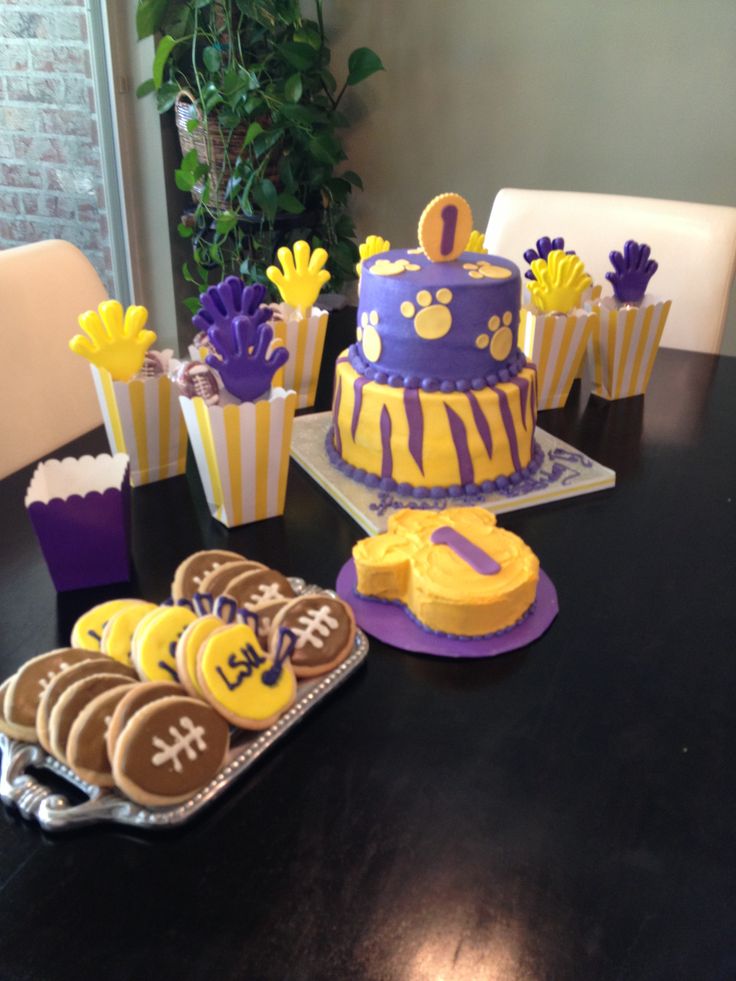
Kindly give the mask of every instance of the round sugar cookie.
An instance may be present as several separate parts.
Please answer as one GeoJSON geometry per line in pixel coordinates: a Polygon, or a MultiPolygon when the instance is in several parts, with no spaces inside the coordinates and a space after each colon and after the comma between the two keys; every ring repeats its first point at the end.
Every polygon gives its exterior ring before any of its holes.
{"type": "Polygon", "coordinates": [[[209,594],[215,597],[225,592],[228,583],[237,576],[244,573],[268,568],[261,563],[244,559],[237,561],[229,561],[220,565],[203,577],[200,584],[199,592],[209,594]]]}
{"type": "Polygon", "coordinates": [[[13,677],[6,691],[4,702],[4,715],[7,723],[14,727],[18,734],[15,738],[23,738],[30,742],[37,739],[36,718],[39,703],[45,689],[53,678],[73,665],[90,658],[90,651],[76,648],[62,648],[35,657],[26,662],[13,677]]]}
{"type": "Polygon", "coordinates": [[[73,665],[63,672],[55,676],[46,687],[40,699],[36,715],[37,740],[44,749],[53,755],[50,733],[50,722],[51,712],[63,693],[75,683],[89,677],[100,674],[116,674],[129,681],[138,680],[135,671],[102,654],[91,654],[89,658],[73,665]]]}
{"type": "Polygon", "coordinates": [[[243,559],[243,555],[228,550],[204,550],[192,554],[182,561],[176,569],[171,588],[172,597],[176,602],[183,599],[192,600],[195,594],[200,591],[200,585],[203,577],[223,563],[243,559]]]}
{"type": "Polygon", "coordinates": [[[211,781],[225,763],[229,746],[229,730],[226,722],[204,701],[187,697],[174,696],[158,700],[142,708],[131,719],[116,742],[112,763],[112,772],[115,785],[133,801],[144,806],[172,805],[186,800],[211,781]]]}
{"type": "Polygon", "coordinates": [[[107,621],[104,627],[101,640],[101,651],[110,657],[126,665],[132,665],[131,654],[132,637],[138,623],[151,611],[158,609],[156,604],[145,601],[139,601],[112,614],[107,621]]]}
{"type": "Polygon", "coordinates": [[[25,741],[29,741],[24,727],[16,727],[9,723],[5,717],[4,706],[5,694],[10,684],[13,680],[14,676],[9,676],[0,686],[0,732],[10,738],[25,741]]]}
{"type": "Polygon", "coordinates": [[[118,674],[96,674],[78,681],[63,692],[51,712],[49,722],[50,744],[53,755],[62,763],[67,763],[66,751],[67,742],[72,725],[84,707],[97,696],[111,689],[130,684],[130,680],[118,674]]]}
{"type": "Polygon", "coordinates": [[[179,680],[190,696],[200,698],[204,697],[197,680],[196,671],[197,660],[200,649],[206,638],[216,630],[220,629],[225,625],[217,615],[211,614],[200,618],[188,625],[177,642],[176,651],[176,668],[179,680]]]}
{"type": "Polygon", "coordinates": [[[352,650],[357,632],[353,612],[342,600],[324,595],[313,594],[298,597],[282,607],[272,623],[269,644],[270,651],[277,649],[280,628],[288,628],[296,637],[295,647],[290,656],[290,662],[297,678],[307,678],[327,673],[343,661],[352,650]]]}
{"type": "Polygon", "coordinates": [[[208,702],[231,723],[245,729],[259,730],[267,728],[294,703],[296,695],[296,679],[288,661],[275,668],[273,660],[263,651],[253,630],[245,624],[232,624],[211,634],[203,643],[197,661],[197,679],[201,690],[208,702]]]}
{"type": "Polygon", "coordinates": [[[242,573],[229,582],[224,595],[233,599],[238,606],[255,613],[258,617],[258,637],[263,645],[267,643],[273,618],[285,602],[295,597],[295,593],[288,580],[281,572],[268,568],[242,573]]]}
{"type": "Polygon", "coordinates": [[[107,747],[106,737],[112,715],[117,705],[126,694],[137,686],[137,681],[104,692],[91,700],[81,711],[72,724],[67,741],[66,749],[67,763],[82,780],[99,787],[112,787],[114,784],[107,747]]]}
{"type": "Polygon", "coordinates": [[[128,606],[140,603],[140,599],[127,598],[107,601],[95,606],[80,616],[73,626],[71,636],[71,646],[93,651],[100,651],[104,627],[107,621],[112,615],[128,606]]]}
{"type": "Polygon", "coordinates": [[[176,669],[176,646],[181,635],[187,626],[197,620],[197,615],[187,607],[181,606],[164,607],[142,620],[134,633],[132,647],[132,660],[141,680],[152,681],[179,681],[176,669]]]}
{"type": "Polygon", "coordinates": [[[106,741],[109,758],[112,762],[116,742],[128,722],[137,711],[146,705],[165,697],[186,695],[186,691],[178,684],[171,682],[139,682],[133,689],[126,693],[114,709],[106,735],[106,741]]]}

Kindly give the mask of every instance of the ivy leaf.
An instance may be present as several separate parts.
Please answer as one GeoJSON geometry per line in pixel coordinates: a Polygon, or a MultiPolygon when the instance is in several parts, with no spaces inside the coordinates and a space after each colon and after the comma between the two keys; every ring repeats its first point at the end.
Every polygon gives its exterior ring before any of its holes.
{"type": "Polygon", "coordinates": [[[179,236],[185,239],[191,238],[194,233],[194,229],[190,226],[180,222],[177,226],[177,229],[179,236]]]}
{"type": "Polygon", "coordinates": [[[189,133],[196,131],[199,127],[200,123],[198,118],[193,118],[186,121],[186,128],[189,133]]]}
{"type": "Polygon", "coordinates": [[[364,189],[362,179],[355,172],[348,170],[341,174],[340,177],[347,181],[352,185],[362,190],[364,189]]]}
{"type": "Polygon", "coordinates": [[[199,163],[199,161],[196,148],[192,148],[183,156],[181,166],[181,171],[193,174],[199,163]]]}
{"type": "Polygon", "coordinates": [[[310,45],[297,42],[291,42],[280,45],[279,49],[285,60],[297,70],[302,71],[309,69],[315,64],[316,52],[310,45]]]}
{"type": "Polygon", "coordinates": [[[249,146],[258,135],[264,132],[263,128],[260,123],[254,122],[249,125],[243,145],[245,147],[249,146]]]}
{"type": "Polygon", "coordinates": [[[136,90],[136,97],[141,98],[149,94],[154,91],[156,87],[153,79],[151,77],[139,85],[136,90]]]}
{"type": "Polygon", "coordinates": [[[281,193],[278,198],[278,206],[280,210],[293,214],[301,214],[305,209],[304,204],[298,200],[295,196],[289,193],[281,193]]]}
{"type": "Polygon", "coordinates": [[[164,35],[159,42],[156,49],[153,65],[153,80],[155,88],[159,89],[163,83],[163,75],[165,67],[172,50],[178,42],[174,38],[169,35],[164,35]]]}
{"type": "Polygon", "coordinates": [[[317,50],[321,47],[321,38],[318,30],[305,26],[294,32],[293,41],[304,43],[317,50]]]}
{"type": "Polygon", "coordinates": [[[288,78],[284,87],[284,93],[285,97],[289,102],[298,103],[301,98],[303,90],[303,86],[301,74],[297,72],[288,78]]]}
{"type": "Polygon", "coordinates": [[[332,94],[337,90],[337,81],[329,70],[325,68],[320,70],[319,75],[328,92],[332,94]]]}
{"type": "Polygon", "coordinates": [[[212,46],[208,46],[203,49],[202,55],[203,61],[206,68],[213,73],[219,69],[221,62],[221,56],[219,50],[212,46]]]}
{"type": "Polygon", "coordinates": [[[237,225],[237,217],[232,211],[224,211],[216,220],[216,233],[225,236],[237,225]]]}
{"type": "Polygon", "coordinates": [[[381,70],[385,70],[381,61],[377,54],[369,48],[363,47],[354,50],[350,55],[348,61],[348,72],[347,85],[355,85],[376,72],[381,70]]]}
{"type": "Polygon", "coordinates": [[[324,163],[333,165],[339,161],[344,155],[338,142],[326,132],[312,138],[309,142],[309,150],[316,159],[324,163]]]}
{"type": "Polygon", "coordinates": [[[191,297],[185,298],[182,302],[189,312],[189,313],[193,315],[197,313],[201,307],[201,304],[198,298],[191,297]]]}
{"type": "Polygon", "coordinates": [[[161,21],[167,7],[168,0],[140,0],[139,4],[136,11],[136,27],[138,39],[141,40],[151,35],[160,27],[161,21]]]}
{"type": "Polygon", "coordinates": [[[174,177],[177,188],[186,192],[190,192],[193,188],[196,181],[193,173],[178,168],[174,173],[174,177]]]}
{"type": "Polygon", "coordinates": [[[174,82],[165,82],[156,93],[157,110],[160,114],[169,110],[174,104],[179,91],[179,86],[174,82]]]}
{"type": "Polygon", "coordinates": [[[272,222],[276,214],[278,203],[278,194],[274,185],[269,179],[265,179],[253,188],[253,196],[268,220],[272,222]]]}

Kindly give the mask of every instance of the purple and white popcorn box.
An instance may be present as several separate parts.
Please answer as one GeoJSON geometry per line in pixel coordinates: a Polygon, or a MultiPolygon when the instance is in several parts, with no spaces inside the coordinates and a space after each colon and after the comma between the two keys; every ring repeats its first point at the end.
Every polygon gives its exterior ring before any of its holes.
{"type": "Polygon", "coordinates": [[[94,457],[88,455],[80,458],[48,459],[37,466],[26,493],[25,504],[55,586],[59,592],[129,580],[131,572],[130,553],[130,460],[126,454],[118,453],[113,456],[104,453],[94,457]]]}

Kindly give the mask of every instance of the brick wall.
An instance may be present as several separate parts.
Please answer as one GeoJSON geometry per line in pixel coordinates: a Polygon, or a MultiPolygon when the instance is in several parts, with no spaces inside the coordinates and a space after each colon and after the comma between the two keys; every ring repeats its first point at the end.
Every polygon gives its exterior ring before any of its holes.
{"type": "Polygon", "coordinates": [[[107,286],[109,293],[113,292],[110,255],[89,44],[89,34],[85,0],[0,0],[0,249],[50,238],[61,238],[75,243],[88,257],[107,286]]]}

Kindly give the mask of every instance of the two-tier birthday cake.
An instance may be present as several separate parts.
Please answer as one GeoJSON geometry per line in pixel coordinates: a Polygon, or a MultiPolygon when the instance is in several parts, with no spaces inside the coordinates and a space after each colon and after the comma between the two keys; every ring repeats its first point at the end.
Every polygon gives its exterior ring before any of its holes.
{"type": "Polygon", "coordinates": [[[533,441],[537,408],[536,371],[517,346],[520,302],[520,271],[511,261],[474,250],[483,244],[478,233],[472,232],[472,216],[465,200],[453,193],[435,198],[424,211],[419,226],[420,249],[390,250],[381,238],[361,249],[360,296],[356,341],[337,359],[333,400],[333,422],[327,437],[327,452],[332,462],[351,477],[372,486],[422,498],[489,493],[521,480],[540,466],[541,452],[533,441]]]}

